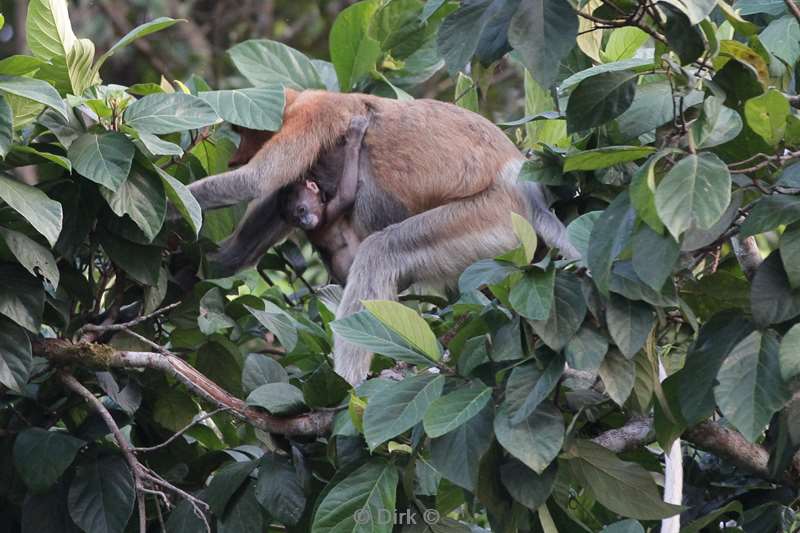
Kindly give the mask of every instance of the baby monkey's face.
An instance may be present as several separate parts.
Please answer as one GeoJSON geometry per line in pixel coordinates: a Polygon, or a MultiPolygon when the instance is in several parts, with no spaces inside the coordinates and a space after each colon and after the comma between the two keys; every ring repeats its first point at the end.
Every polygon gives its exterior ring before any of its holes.
{"type": "Polygon", "coordinates": [[[286,211],[289,215],[293,224],[307,230],[315,229],[322,221],[323,215],[324,205],[321,198],[320,189],[314,181],[310,180],[306,180],[303,182],[297,183],[292,190],[288,200],[289,204],[286,207],[286,211]]]}

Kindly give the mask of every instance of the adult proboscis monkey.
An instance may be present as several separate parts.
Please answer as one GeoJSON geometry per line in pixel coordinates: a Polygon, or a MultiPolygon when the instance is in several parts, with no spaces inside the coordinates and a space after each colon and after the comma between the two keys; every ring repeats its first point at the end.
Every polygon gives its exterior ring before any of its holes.
{"type": "MultiPolygon", "coordinates": [[[[287,235],[291,228],[280,218],[276,200],[280,189],[297,181],[314,165],[337,165],[337,142],[342,138],[354,116],[372,116],[361,154],[367,169],[360,172],[358,191],[351,219],[362,241],[351,266],[337,318],[359,311],[363,299],[396,299],[398,292],[417,282],[453,280],[472,262],[500,254],[518,245],[511,226],[511,211],[526,216],[543,240],[570,258],[578,255],[567,239],[564,226],[549,210],[540,185],[516,181],[524,157],[499,128],[478,114],[447,103],[430,100],[401,101],[368,95],[286,90],[286,104],[282,126],[275,134],[245,132],[239,153],[256,152],[242,167],[192,183],[190,189],[205,210],[254,199],[235,233],[225,241],[214,259],[227,274],[255,262],[267,249],[287,235]]],[[[334,339],[334,369],[353,385],[363,381],[369,370],[371,354],[338,338],[334,339]]]]}

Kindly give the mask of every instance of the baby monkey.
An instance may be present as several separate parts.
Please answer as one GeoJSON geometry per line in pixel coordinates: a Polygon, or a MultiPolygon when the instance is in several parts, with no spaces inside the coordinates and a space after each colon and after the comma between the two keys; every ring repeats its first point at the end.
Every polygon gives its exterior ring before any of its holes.
{"type": "Polygon", "coordinates": [[[352,118],[345,136],[345,144],[343,148],[343,162],[340,175],[311,176],[287,188],[284,193],[282,212],[284,219],[293,225],[305,230],[309,239],[329,267],[332,276],[337,283],[344,283],[360,242],[355,232],[348,216],[354,205],[359,181],[359,164],[362,148],[362,141],[369,123],[369,118],[365,116],[357,116],[352,118]]]}

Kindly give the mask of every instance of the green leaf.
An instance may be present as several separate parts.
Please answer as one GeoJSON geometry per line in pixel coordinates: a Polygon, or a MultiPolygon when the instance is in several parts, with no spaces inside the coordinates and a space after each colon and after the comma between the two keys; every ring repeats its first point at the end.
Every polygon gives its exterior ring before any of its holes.
{"type": "Polygon", "coordinates": [[[288,383],[277,382],[261,385],[250,393],[247,398],[247,404],[253,406],[261,407],[276,415],[286,415],[295,414],[302,411],[306,408],[302,391],[296,387],[288,383]]]}
{"type": "Polygon", "coordinates": [[[46,151],[40,151],[31,146],[25,145],[13,145],[11,150],[14,155],[25,157],[30,164],[39,164],[51,162],[63,168],[68,172],[72,171],[71,162],[65,157],[46,151]]]}
{"type": "Polygon", "coordinates": [[[780,238],[780,246],[782,262],[790,285],[792,289],[800,288],[800,225],[795,224],[786,228],[780,238]]]}
{"type": "Polygon", "coordinates": [[[439,437],[450,432],[464,424],[478,414],[488,403],[492,395],[492,388],[477,384],[465,386],[438,398],[432,402],[425,413],[423,420],[424,428],[429,437],[434,438],[439,437]]]}
{"type": "Polygon", "coordinates": [[[307,502],[303,487],[293,465],[286,457],[273,453],[266,453],[259,462],[259,474],[255,489],[255,496],[261,506],[268,512],[271,517],[288,526],[295,526],[300,520],[307,502]]]}
{"type": "Polygon", "coordinates": [[[432,365],[432,361],[409,344],[405,339],[382,323],[368,311],[361,311],[330,323],[331,328],[335,334],[347,341],[365,348],[369,350],[398,360],[425,367],[432,365]]]}
{"type": "MultiPolygon", "coordinates": [[[[664,35],[670,48],[677,54],[682,64],[686,65],[696,60],[704,53],[705,45],[702,32],[698,26],[694,26],[683,12],[667,3],[661,2],[659,6],[662,11],[666,16],[666,21],[663,25],[664,31],[664,35]]],[[[695,0],[687,0],[692,2],[695,0]]]]}
{"type": "Polygon", "coordinates": [[[363,0],[346,8],[337,15],[330,32],[329,39],[329,48],[332,62],[335,68],[340,87],[345,92],[349,92],[360,79],[375,69],[377,61],[381,55],[381,49],[379,43],[368,34],[369,25],[373,15],[379,7],[379,3],[373,0],[363,0]]]}
{"type": "Polygon", "coordinates": [[[759,39],[770,53],[788,65],[794,65],[800,58],[800,24],[793,15],[788,14],[780,18],[771,21],[768,25],[759,35],[759,39]]]}
{"type": "Polygon", "coordinates": [[[17,96],[43,104],[59,113],[63,117],[68,119],[68,113],[67,106],[61,98],[57,90],[47,82],[30,78],[14,76],[0,75],[0,93],[6,93],[17,96]]]}
{"type": "Polygon", "coordinates": [[[590,238],[594,225],[598,218],[602,215],[602,211],[592,211],[582,215],[571,222],[567,228],[567,235],[569,240],[577,250],[585,263],[588,253],[590,238]]]}
{"type": "Polygon", "coordinates": [[[217,533],[239,533],[245,531],[265,531],[265,518],[261,508],[255,496],[254,486],[254,482],[248,480],[245,484],[244,488],[235,494],[227,512],[218,522],[217,533]]]}
{"type": "Polygon", "coordinates": [[[655,166],[658,160],[668,154],[661,152],[646,161],[633,175],[629,189],[630,202],[640,219],[659,234],[663,233],[664,226],[657,213],[655,201],[655,191],[656,187],[655,172],[655,166]]]}
{"type": "Polygon", "coordinates": [[[67,54],[65,62],[66,73],[69,80],[72,93],[79,96],[83,94],[86,89],[95,84],[99,84],[100,80],[92,69],[92,65],[94,60],[95,47],[93,42],[87,39],[77,39],[72,48],[67,54]]]}
{"type": "Polygon", "coordinates": [[[70,486],[68,498],[70,517],[82,530],[97,533],[122,533],[132,513],[135,497],[133,479],[125,459],[120,455],[113,455],[90,461],[79,465],[70,486]]]}
{"type": "Polygon", "coordinates": [[[777,16],[786,12],[786,4],[781,0],[737,0],[732,7],[739,12],[740,15],[744,16],[761,13],[765,13],[770,15],[777,16]]]}
{"type": "Polygon", "coordinates": [[[704,152],[697,155],[692,154],[679,161],[666,175],[656,189],[655,201],[659,216],[676,240],[693,223],[701,228],[708,229],[718,221],[730,202],[731,177],[726,165],[715,154],[704,152]]]}
{"type": "Polygon", "coordinates": [[[473,81],[470,77],[460,72],[459,71],[457,78],[454,95],[458,99],[453,101],[458,106],[473,112],[479,112],[479,105],[477,87],[477,83],[473,81]]]}
{"type": "Polygon", "coordinates": [[[381,444],[413,427],[422,420],[426,411],[432,402],[441,395],[444,384],[444,376],[424,373],[393,384],[385,389],[380,396],[370,399],[364,414],[364,435],[371,452],[381,444]]]}
{"type": "Polygon", "coordinates": [[[441,358],[441,350],[435,335],[423,318],[417,312],[398,302],[385,300],[365,300],[361,302],[366,309],[382,323],[399,336],[414,349],[427,356],[432,360],[437,361],[441,358]]]}
{"type": "Polygon", "coordinates": [[[152,94],[144,97],[130,105],[125,111],[124,116],[127,125],[141,132],[156,134],[162,134],[200,128],[217,123],[220,119],[211,106],[200,98],[183,93],[173,93],[169,94],[152,94]]]}
{"type": "Polygon", "coordinates": [[[241,378],[242,372],[241,354],[235,345],[220,338],[217,342],[207,342],[202,345],[197,352],[197,357],[194,365],[196,369],[232,395],[238,397],[242,396],[241,378]]]}
{"type": "Polygon", "coordinates": [[[753,318],[756,323],[761,326],[780,323],[800,315],[800,289],[792,289],[786,274],[782,268],[780,251],[775,251],[765,260],[759,266],[752,281],[750,295],[753,318]]]}
{"type": "Polygon", "coordinates": [[[788,225],[800,220],[800,199],[790,195],[777,194],[760,198],[753,206],[752,210],[741,226],[741,236],[746,237],[769,231],[781,225],[788,225]]]}
{"type": "Polygon", "coordinates": [[[512,212],[511,219],[512,228],[520,243],[524,252],[525,264],[530,263],[534,257],[538,242],[536,233],[529,221],[524,217],[512,212]]]}
{"type": "Polygon", "coordinates": [[[152,417],[156,423],[173,432],[177,432],[181,430],[190,423],[198,412],[198,406],[186,392],[176,389],[172,389],[164,393],[160,394],[155,403],[152,417]]]}
{"type": "MultiPolygon", "coordinates": [[[[636,94],[630,107],[616,119],[616,123],[619,139],[624,141],[635,140],[641,135],[652,132],[658,127],[675,120],[675,116],[679,109],[670,85],[668,81],[660,81],[637,86],[636,94]]],[[[694,90],[683,96],[683,110],[703,102],[704,93],[700,91],[694,90]]]]}
{"type": "Polygon", "coordinates": [[[512,308],[522,316],[531,320],[546,320],[550,314],[554,291],[555,277],[555,269],[551,268],[544,270],[535,267],[524,272],[519,279],[511,288],[509,299],[512,308]]]}
{"type": "Polygon", "coordinates": [[[557,351],[561,350],[579,329],[587,310],[585,300],[582,293],[579,280],[574,274],[566,272],[560,272],[556,277],[553,302],[548,319],[541,321],[530,321],[533,330],[547,346],[557,351]]]}
{"type": "Polygon", "coordinates": [[[546,502],[553,490],[557,471],[557,461],[550,464],[541,475],[533,471],[519,461],[513,460],[501,466],[500,475],[503,485],[514,499],[532,511],[536,511],[546,502]]]}
{"type": "Polygon", "coordinates": [[[556,407],[549,403],[543,403],[528,417],[518,424],[512,424],[509,404],[503,404],[497,413],[494,423],[495,434],[498,441],[507,451],[537,473],[541,475],[557,456],[561,449],[564,439],[564,422],[562,414],[556,407]]]}
{"type": "Polygon", "coordinates": [[[791,108],[787,98],[779,91],[773,88],[760,95],[745,101],[744,111],[745,119],[752,130],[772,146],[777,145],[783,138],[791,108]]]}
{"type": "Polygon", "coordinates": [[[517,267],[511,263],[492,259],[484,259],[476,262],[469,266],[461,275],[459,279],[459,291],[462,293],[467,293],[475,290],[484,285],[493,285],[502,282],[511,274],[518,271],[517,267]]]}
{"type": "Polygon", "coordinates": [[[180,19],[174,19],[167,17],[160,17],[140,25],[130,31],[118,41],[105,53],[99,57],[93,71],[97,72],[108,58],[112,56],[115,52],[137,40],[151,34],[170,27],[179,22],[184,22],[180,19]]]}
{"type": "Polygon", "coordinates": [[[614,523],[605,527],[601,530],[601,533],[645,533],[645,531],[641,524],[637,521],[628,519],[614,523]]]}
{"type": "Polygon", "coordinates": [[[648,225],[641,225],[633,237],[633,253],[632,264],[639,278],[654,290],[660,292],[671,275],[674,266],[680,255],[680,245],[669,235],[662,235],[654,231],[648,225]]]}
{"type": "Polygon", "coordinates": [[[309,89],[324,89],[325,87],[311,61],[302,53],[280,42],[267,40],[248,40],[235,46],[228,51],[229,56],[238,70],[255,86],[278,84],[298,90],[309,89]]]}
{"type": "Polygon", "coordinates": [[[45,61],[36,57],[25,55],[13,55],[0,60],[0,74],[12,76],[22,76],[33,73],[47,63],[45,61]]]}
{"type": "Polygon", "coordinates": [[[738,112],[724,105],[724,99],[716,96],[710,96],[703,102],[703,115],[692,125],[691,130],[697,148],[708,148],[720,145],[736,138],[741,131],[743,126],[742,119],[738,112]]]}
{"type": "Polygon", "coordinates": [[[208,103],[221,118],[230,123],[252,129],[260,130],[277,131],[282,125],[285,101],[284,90],[281,85],[270,85],[272,86],[233,90],[200,92],[199,97],[208,103]]]}
{"type": "Polygon", "coordinates": [[[600,333],[595,329],[587,324],[584,324],[566,346],[564,352],[566,360],[570,368],[592,372],[597,372],[608,350],[609,346],[608,340],[600,333]]]}
{"type": "Polygon", "coordinates": [[[4,315],[36,335],[39,333],[44,305],[44,291],[41,283],[16,264],[10,263],[0,263],[0,315],[4,315]]]}
{"type": "Polygon", "coordinates": [[[396,467],[385,461],[373,459],[360,467],[334,486],[323,498],[316,510],[311,528],[311,533],[331,533],[365,531],[373,533],[391,533],[393,525],[391,520],[381,520],[386,516],[392,516],[395,510],[396,489],[399,478],[396,467]]]}
{"type": "Polygon", "coordinates": [[[580,71],[566,78],[558,87],[562,91],[573,87],[582,81],[598,74],[609,72],[616,72],[628,70],[640,73],[652,70],[654,60],[645,58],[636,58],[610,63],[606,63],[594,66],[580,71]]]}
{"type": "Polygon", "coordinates": [[[482,457],[489,449],[494,439],[494,433],[492,425],[493,415],[493,408],[491,404],[485,407],[475,416],[453,430],[440,437],[432,439],[430,445],[431,454],[430,461],[433,467],[446,479],[456,485],[470,491],[474,492],[478,484],[479,474],[479,465],[482,457]]]}
{"type": "Polygon", "coordinates": [[[779,361],[780,371],[782,379],[785,383],[789,383],[795,377],[800,374],[800,324],[795,324],[784,336],[781,341],[779,353],[780,356],[779,361]]]}
{"type": "Polygon", "coordinates": [[[602,125],[619,116],[631,106],[635,95],[637,74],[629,71],[609,71],[592,76],[580,81],[570,95],[567,106],[567,128],[569,133],[590,129],[602,125]]]}
{"type": "Polygon", "coordinates": [[[264,300],[264,310],[256,309],[249,306],[245,306],[250,314],[252,314],[265,328],[276,336],[283,347],[289,352],[293,351],[297,345],[298,339],[297,325],[294,319],[285,311],[269,301],[264,300]]]}
{"type": "Polygon", "coordinates": [[[126,180],[130,171],[135,151],[135,146],[124,134],[112,132],[101,134],[85,133],[72,143],[68,150],[68,155],[75,171],[92,181],[104,186],[112,191],[116,191],[120,185],[126,180]]]}
{"type": "Polygon", "coordinates": [[[334,407],[340,404],[344,400],[351,388],[350,384],[338,374],[328,364],[323,364],[318,367],[305,381],[302,388],[306,404],[313,409],[319,407],[334,407]]]}
{"type": "Polygon", "coordinates": [[[665,2],[674,6],[687,15],[688,18],[691,25],[696,25],[708,16],[717,4],[716,0],[664,0],[665,2]]]}
{"type": "Polygon", "coordinates": [[[40,428],[30,428],[23,431],[15,438],[13,452],[15,467],[28,488],[35,493],[40,493],[50,488],[61,476],[74,459],[79,449],[84,446],[85,442],[60,431],[50,431],[40,428]]]}
{"type": "Polygon", "coordinates": [[[0,227],[0,237],[12,253],[23,267],[34,276],[42,276],[54,289],[58,287],[60,275],[55,259],[51,251],[28,237],[22,233],[0,227]]]}
{"type": "Polygon", "coordinates": [[[46,61],[59,56],[65,57],[72,48],[76,39],[71,26],[66,0],[32,0],[28,5],[28,13],[26,21],[27,44],[33,53],[46,61]]]}
{"type": "Polygon", "coordinates": [[[180,157],[184,154],[183,149],[177,144],[163,140],[154,134],[144,133],[138,132],[138,138],[144,146],[147,152],[153,155],[172,155],[180,157]]]}
{"type": "Polygon", "coordinates": [[[616,28],[611,32],[602,55],[604,62],[613,62],[632,58],[649,37],[647,33],[637,27],[626,27],[616,28]]]}
{"type": "Polygon", "coordinates": [[[158,167],[154,166],[161,180],[168,199],[178,211],[194,232],[198,237],[203,224],[203,219],[202,210],[199,204],[187,186],[158,167]]]}
{"type": "Polygon", "coordinates": [[[599,368],[599,374],[605,386],[606,392],[609,396],[617,405],[622,406],[631,394],[635,381],[635,365],[633,360],[625,357],[618,349],[610,348],[605,356],[599,368]]]}
{"type": "Polygon", "coordinates": [[[564,171],[594,170],[609,167],[621,163],[642,159],[655,152],[655,148],[647,146],[613,146],[597,149],[580,151],[570,154],[565,158],[564,165],[564,171]]]}
{"type": "Polygon", "coordinates": [[[668,517],[681,512],[683,507],[665,503],[662,499],[651,473],[638,464],[621,460],[608,450],[589,441],[577,440],[569,451],[570,457],[568,464],[573,473],[583,486],[588,487],[599,503],[613,512],[621,515],[643,520],[656,520],[668,517]]]}
{"type": "Polygon", "coordinates": [[[208,503],[210,508],[213,513],[220,517],[224,516],[234,496],[248,478],[251,472],[259,465],[259,461],[242,461],[227,464],[217,470],[209,485],[204,499],[208,503]]]}
{"type": "Polygon", "coordinates": [[[157,286],[159,281],[161,264],[161,248],[154,246],[148,246],[135,243],[103,230],[97,232],[98,240],[106,253],[116,266],[121,268],[136,282],[149,286],[157,286]]]}
{"type": "Polygon", "coordinates": [[[522,0],[512,20],[508,30],[509,43],[521,57],[522,62],[534,78],[541,86],[548,88],[555,82],[560,64],[575,46],[578,28],[578,16],[568,1],[522,0]]]}
{"type": "Polygon", "coordinates": [[[790,394],[782,380],[779,362],[779,344],[777,335],[771,331],[764,333],[756,330],[736,345],[723,363],[717,375],[718,384],[714,389],[714,396],[720,409],[730,423],[734,426],[751,442],[755,442],[769,422],[773,414],[781,408],[790,399],[790,394]]]}
{"type": "Polygon", "coordinates": [[[13,111],[6,101],[6,99],[0,94],[0,159],[5,158],[11,148],[13,140],[13,111]]]}
{"type": "Polygon", "coordinates": [[[506,384],[506,401],[512,414],[511,419],[511,424],[518,424],[524,420],[544,402],[555,388],[564,371],[564,358],[559,354],[554,354],[542,364],[542,369],[535,363],[528,363],[514,368],[506,384]]]}
{"type": "Polygon", "coordinates": [[[464,69],[475,53],[479,44],[480,36],[486,26],[487,20],[485,14],[490,5],[489,0],[483,0],[463,5],[447,16],[442,22],[438,30],[437,43],[438,54],[445,60],[448,72],[452,75],[464,69]]]}
{"type": "Polygon", "coordinates": [[[121,183],[115,191],[104,188],[99,190],[114,213],[120,217],[128,215],[144,234],[151,241],[157,236],[163,225],[166,215],[166,195],[161,180],[140,168],[134,167],[125,181],[121,183]]]}
{"type": "Polygon", "coordinates": [[[249,393],[256,389],[262,385],[271,383],[282,382],[288,383],[289,379],[288,374],[282,365],[270,357],[262,354],[252,353],[247,356],[244,364],[241,381],[244,391],[249,393]]]}
{"type": "Polygon", "coordinates": [[[617,196],[607,208],[599,216],[592,227],[587,254],[587,263],[592,273],[593,280],[600,291],[604,294],[608,293],[613,263],[627,245],[630,238],[635,220],[635,214],[631,206],[628,194],[623,192],[617,196]]]}
{"type": "Polygon", "coordinates": [[[646,303],[627,299],[615,294],[611,294],[608,304],[606,317],[610,335],[626,358],[631,359],[643,346],[655,323],[655,318],[652,308],[646,303]]]}
{"type": "Polygon", "coordinates": [[[4,317],[0,317],[0,384],[18,393],[22,392],[23,388],[28,381],[33,362],[30,340],[24,329],[4,317]]]}

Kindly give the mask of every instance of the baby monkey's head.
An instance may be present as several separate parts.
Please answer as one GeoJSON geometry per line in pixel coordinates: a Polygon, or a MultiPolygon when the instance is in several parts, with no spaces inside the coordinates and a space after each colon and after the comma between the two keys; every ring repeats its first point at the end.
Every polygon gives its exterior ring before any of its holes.
{"type": "Polygon", "coordinates": [[[319,187],[315,181],[308,179],[299,182],[289,188],[284,207],[284,212],[290,223],[303,229],[307,230],[316,229],[323,220],[324,205],[319,187]]]}

